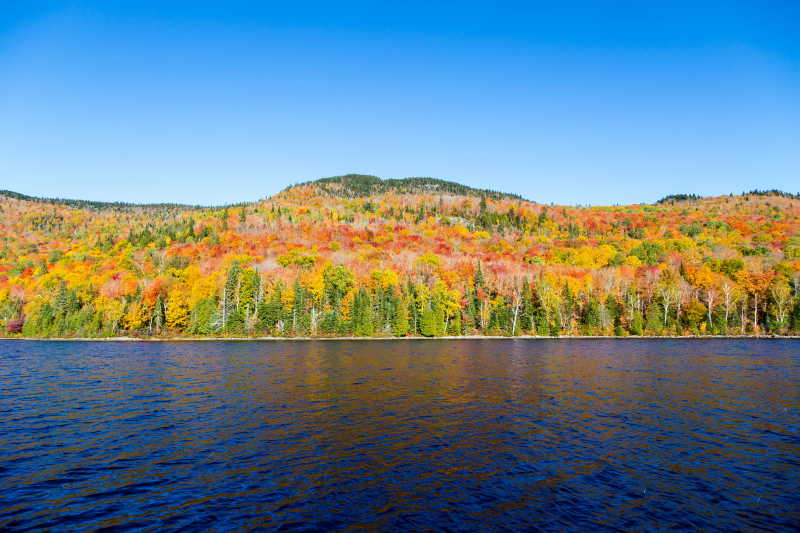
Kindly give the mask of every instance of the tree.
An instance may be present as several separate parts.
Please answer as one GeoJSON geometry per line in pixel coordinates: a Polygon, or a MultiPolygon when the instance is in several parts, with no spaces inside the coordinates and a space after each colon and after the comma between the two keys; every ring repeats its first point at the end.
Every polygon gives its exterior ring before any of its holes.
{"type": "Polygon", "coordinates": [[[732,309],[735,304],[740,298],[738,291],[734,285],[727,281],[723,281],[721,286],[724,308],[724,324],[723,328],[727,333],[732,309]]]}
{"type": "Polygon", "coordinates": [[[635,310],[632,315],[629,328],[630,332],[634,335],[642,335],[644,327],[642,314],[640,310],[635,310]]]}
{"type": "Polygon", "coordinates": [[[707,308],[703,303],[697,300],[692,300],[684,307],[684,317],[690,328],[696,333],[698,333],[700,326],[700,324],[706,316],[707,308]]]}
{"type": "Polygon", "coordinates": [[[213,333],[215,329],[212,324],[217,310],[217,302],[212,298],[204,298],[197,302],[191,312],[189,327],[189,332],[199,335],[207,335],[213,333]]]}
{"type": "Polygon", "coordinates": [[[763,301],[763,295],[768,288],[774,276],[774,272],[769,271],[760,273],[745,271],[740,271],[737,276],[744,289],[753,297],[753,327],[755,332],[758,333],[760,329],[759,322],[759,303],[763,301]]]}
{"type": "Polygon", "coordinates": [[[771,308],[775,318],[775,329],[779,332],[784,332],[788,325],[788,314],[790,309],[791,297],[791,290],[788,285],[784,280],[778,280],[770,287],[770,293],[772,301],[771,308]]]}
{"type": "Polygon", "coordinates": [[[432,308],[428,307],[422,312],[420,324],[420,333],[424,336],[431,337],[436,335],[436,317],[434,312],[432,308]]]}
{"type": "Polygon", "coordinates": [[[396,306],[392,326],[392,334],[396,336],[404,336],[408,334],[409,330],[409,316],[408,312],[409,306],[409,302],[407,297],[404,292],[403,295],[396,302],[396,306]]]}
{"type": "Polygon", "coordinates": [[[645,318],[645,328],[650,334],[659,335],[662,333],[664,326],[662,322],[660,310],[655,302],[652,302],[647,308],[645,318]]]}
{"type": "Polygon", "coordinates": [[[352,330],[354,335],[359,336],[370,336],[374,333],[372,301],[368,292],[362,287],[356,294],[353,305],[352,318],[352,330]]]}

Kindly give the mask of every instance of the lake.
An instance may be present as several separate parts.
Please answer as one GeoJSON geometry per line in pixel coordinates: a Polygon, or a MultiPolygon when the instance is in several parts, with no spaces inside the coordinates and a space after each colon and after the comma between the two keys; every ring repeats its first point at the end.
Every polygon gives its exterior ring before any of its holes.
{"type": "Polygon", "coordinates": [[[138,529],[144,531],[278,529],[288,531],[369,530],[617,530],[622,529],[789,530],[800,526],[800,342],[789,340],[491,340],[123,343],[0,341],[0,530],[138,529]]]}

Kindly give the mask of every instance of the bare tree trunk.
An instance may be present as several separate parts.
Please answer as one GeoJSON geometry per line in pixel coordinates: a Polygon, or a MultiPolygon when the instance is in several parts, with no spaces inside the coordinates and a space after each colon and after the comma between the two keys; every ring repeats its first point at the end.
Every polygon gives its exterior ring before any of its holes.
{"type": "Polygon", "coordinates": [[[318,312],[315,306],[313,304],[311,308],[310,321],[310,325],[311,335],[316,334],[317,325],[318,317],[318,312]]]}
{"type": "Polygon", "coordinates": [[[789,289],[786,285],[780,285],[772,287],[771,292],[775,305],[775,309],[776,317],[780,325],[781,330],[783,329],[785,321],[787,317],[790,298],[791,298],[791,293],[789,289]]]}
{"type": "Polygon", "coordinates": [[[511,333],[513,337],[515,334],[521,301],[521,292],[519,286],[515,280],[515,288],[513,294],[513,312],[512,329],[511,333]]]}
{"type": "Polygon", "coordinates": [[[222,315],[223,321],[223,331],[225,331],[227,323],[227,292],[223,286],[223,317],[222,315]]]}
{"type": "Polygon", "coordinates": [[[757,334],[759,333],[758,318],[758,293],[754,291],[754,303],[753,314],[754,330],[757,334]]]}
{"type": "Polygon", "coordinates": [[[710,288],[706,290],[707,311],[708,323],[708,327],[711,328],[713,323],[712,320],[712,313],[713,307],[716,297],[716,291],[710,288]]]}
{"type": "Polygon", "coordinates": [[[724,298],[725,308],[725,326],[727,330],[728,325],[730,310],[732,295],[732,287],[728,283],[724,283],[722,287],[723,294],[724,298]]]}
{"type": "Polygon", "coordinates": [[[745,324],[745,320],[747,305],[747,298],[745,295],[745,299],[742,303],[740,310],[740,320],[741,334],[745,334],[745,330],[746,326],[745,324]]]}

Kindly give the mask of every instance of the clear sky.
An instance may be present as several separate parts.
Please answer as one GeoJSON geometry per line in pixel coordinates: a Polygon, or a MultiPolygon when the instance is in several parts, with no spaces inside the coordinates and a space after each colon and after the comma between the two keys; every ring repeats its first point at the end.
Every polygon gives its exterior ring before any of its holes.
{"type": "Polygon", "coordinates": [[[575,204],[650,202],[670,193],[720,194],[765,187],[800,192],[800,1],[487,2],[290,2],[104,0],[63,2],[0,0],[0,187],[34,195],[109,200],[217,203],[259,199],[299,181],[353,172],[389,177],[432,176],[517,193],[536,201],[575,204]]]}

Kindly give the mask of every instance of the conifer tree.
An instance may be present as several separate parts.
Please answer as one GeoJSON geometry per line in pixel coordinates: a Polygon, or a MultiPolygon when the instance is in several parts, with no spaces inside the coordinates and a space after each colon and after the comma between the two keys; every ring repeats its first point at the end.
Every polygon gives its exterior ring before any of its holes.
{"type": "Polygon", "coordinates": [[[396,336],[404,336],[408,334],[410,328],[409,323],[409,317],[408,313],[409,307],[408,297],[403,293],[400,298],[397,299],[396,310],[393,319],[392,330],[392,334],[396,336]]]}
{"type": "Polygon", "coordinates": [[[434,311],[429,307],[422,312],[420,320],[420,333],[424,336],[431,337],[436,335],[436,317],[434,311]]]}

